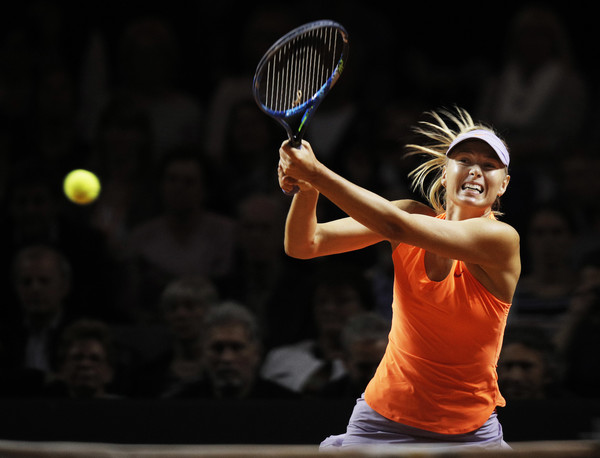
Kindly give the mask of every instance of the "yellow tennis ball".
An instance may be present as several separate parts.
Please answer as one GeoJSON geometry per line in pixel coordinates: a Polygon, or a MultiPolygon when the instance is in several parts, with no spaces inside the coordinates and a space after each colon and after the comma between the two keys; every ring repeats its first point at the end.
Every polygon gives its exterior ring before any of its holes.
{"type": "Polygon", "coordinates": [[[101,190],[100,182],[97,176],[93,173],[87,170],[81,169],[77,169],[68,173],[64,179],[63,188],[65,195],[73,202],[77,204],[84,205],[91,203],[97,198],[101,190]]]}

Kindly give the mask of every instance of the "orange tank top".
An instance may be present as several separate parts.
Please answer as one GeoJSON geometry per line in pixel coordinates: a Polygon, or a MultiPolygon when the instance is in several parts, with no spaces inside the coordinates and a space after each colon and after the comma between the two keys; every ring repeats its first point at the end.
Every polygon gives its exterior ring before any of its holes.
{"type": "Polygon", "coordinates": [[[392,255],[395,273],[393,297],[393,315],[388,347],[376,373],[365,390],[365,399],[369,406],[388,419],[410,426],[444,434],[459,434],[473,431],[484,424],[497,406],[505,406],[505,401],[498,388],[496,368],[510,304],[496,298],[470,274],[463,262],[455,260],[448,276],[442,281],[431,281],[427,276],[424,262],[425,250],[400,243],[392,255]]]}

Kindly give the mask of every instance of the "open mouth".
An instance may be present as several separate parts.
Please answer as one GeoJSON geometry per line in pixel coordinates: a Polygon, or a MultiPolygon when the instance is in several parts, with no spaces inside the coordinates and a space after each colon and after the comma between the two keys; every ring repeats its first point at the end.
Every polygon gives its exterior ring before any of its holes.
{"type": "Polygon", "coordinates": [[[472,191],[476,192],[480,194],[483,192],[483,188],[481,185],[473,183],[467,183],[462,186],[462,188],[463,190],[472,191]]]}

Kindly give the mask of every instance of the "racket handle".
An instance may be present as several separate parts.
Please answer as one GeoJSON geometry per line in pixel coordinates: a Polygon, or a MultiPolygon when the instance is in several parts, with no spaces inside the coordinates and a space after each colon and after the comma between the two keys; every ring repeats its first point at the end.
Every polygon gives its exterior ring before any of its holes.
{"type": "Polygon", "coordinates": [[[302,143],[301,138],[293,136],[291,136],[290,140],[289,138],[289,143],[292,148],[297,149],[301,149],[302,143]]]}
{"type": "MultiPolygon", "coordinates": [[[[300,149],[302,144],[301,142],[301,138],[297,137],[293,135],[289,135],[289,142],[292,147],[296,149],[300,149]]],[[[285,195],[292,196],[299,192],[300,188],[296,185],[295,185],[292,190],[288,192],[282,189],[282,190],[285,195]]]]}

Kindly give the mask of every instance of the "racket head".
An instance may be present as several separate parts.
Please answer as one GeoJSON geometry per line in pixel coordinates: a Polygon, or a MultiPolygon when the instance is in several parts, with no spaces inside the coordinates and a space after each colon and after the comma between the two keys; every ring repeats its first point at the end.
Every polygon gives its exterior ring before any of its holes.
{"type": "Polygon", "coordinates": [[[292,30],[274,43],[267,51],[258,64],[253,81],[253,94],[256,102],[262,111],[276,120],[284,127],[293,146],[299,146],[308,123],[318,106],[337,81],[342,73],[347,59],[349,47],[349,38],[346,29],[339,23],[329,20],[320,20],[305,24],[292,30]]]}

